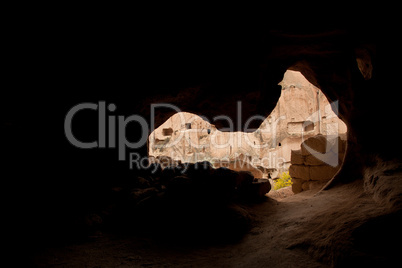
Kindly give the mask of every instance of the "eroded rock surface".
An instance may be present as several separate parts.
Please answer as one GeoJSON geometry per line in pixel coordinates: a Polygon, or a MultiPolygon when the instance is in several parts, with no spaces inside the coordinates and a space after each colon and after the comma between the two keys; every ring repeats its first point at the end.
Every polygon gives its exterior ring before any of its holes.
{"type": "MultiPolygon", "coordinates": [[[[149,137],[148,153],[152,158],[169,157],[174,160],[183,163],[193,163],[201,161],[209,161],[217,167],[222,166],[235,170],[246,170],[252,172],[254,176],[259,178],[276,177],[281,172],[288,169],[290,165],[290,151],[299,149],[301,142],[309,137],[319,134],[330,135],[344,135],[346,131],[346,125],[337,116],[332,109],[330,103],[321,90],[306,80],[300,72],[288,70],[284,74],[283,80],[279,83],[282,88],[281,95],[275,108],[263,121],[258,128],[241,132],[230,129],[223,131],[218,130],[214,124],[207,121],[199,115],[183,112],[175,114],[151,133],[149,137]]],[[[238,105],[239,113],[243,113],[241,101],[238,105]]],[[[223,117],[227,120],[234,120],[234,118],[223,117]]],[[[261,119],[262,115],[254,115],[261,119]]]]}
{"type": "Polygon", "coordinates": [[[336,175],[342,165],[346,149],[346,141],[338,137],[318,135],[308,139],[301,144],[301,150],[292,150],[291,155],[291,165],[289,170],[289,174],[292,178],[292,189],[294,193],[298,193],[304,190],[310,190],[324,185],[336,175]]]}

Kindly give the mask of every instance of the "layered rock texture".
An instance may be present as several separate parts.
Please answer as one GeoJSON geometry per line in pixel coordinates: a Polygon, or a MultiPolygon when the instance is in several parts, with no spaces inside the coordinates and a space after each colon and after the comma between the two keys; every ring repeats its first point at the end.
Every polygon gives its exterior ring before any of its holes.
{"type": "Polygon", "coordinates": [[[301,150],[291,150],[291,165],[289,171],[289,173],[292,178],[292,189],[294,193],[298,193],[302,191],[309,190],[322,186],[335,176],[342,165],[346,150],[346,141],[340,137],[317,135],[308,139],[301,144],[301,150]]]}
{"type": "MultiPolygon", "coordinates": [[[[330,103],[320,89],[308,82],[300,72],[287,70],[281,83],[282,93],[275,108],[257,129],[248,129],[253,132],[235,132],[231,129],[225,129],[233,132],[226,132],[218,130],[215,125],[200,116],[185,112],[181,112],[174,115],[152,132],[149,138],[149,155],[157,159],[165,156],[182,163],[188,162],[193,163],[200,161],[209,161],[216,167],[224,166],[234,170],[246,170],[252,172],[256,178],[269,177],[276,177],[279,172],[289,168],[290,162],[291,150],[299,149],[302,141],[312,136],[319,134],[335,136],[346,134],[346,126],[337,116],[331,108],[338,107],[337,103],[330,103]]],[[[249,118],[245,123],[247,125],[256,118],[265,118],[259,114],[249,118]]],[[[222,115],[221,119],[218,115],[215,119],[235,120],[231,118],[227,118],[222,115]]],[[[242,113],[241,101],[237,104],[239,113],[242,113]]]]}

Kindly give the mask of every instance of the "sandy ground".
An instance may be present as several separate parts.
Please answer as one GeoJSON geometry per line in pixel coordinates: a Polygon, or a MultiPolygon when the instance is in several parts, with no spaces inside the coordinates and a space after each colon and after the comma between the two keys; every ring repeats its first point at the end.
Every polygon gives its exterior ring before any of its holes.
{"type": "Polygon", "coordinates": [[[274,199],[270,196],[267,201],[247,208],[253,217],[253,228],[238,242],[230,244],[194,246],[166,243],[143,237],[126,237],[103,233],[87,242],[43,250],[34,260],[37,266],[42,267],[311,267],[328,267],[317,259],[323,260],[329,265],[337,253],[347,249],[348,229],[362,223],[366,219],[373,215],[381,214],[381,210],[371,197],[363,193],[361,183],[346,184],[316,195],[317,190],[312,190],[293,195],[274,199]]]}

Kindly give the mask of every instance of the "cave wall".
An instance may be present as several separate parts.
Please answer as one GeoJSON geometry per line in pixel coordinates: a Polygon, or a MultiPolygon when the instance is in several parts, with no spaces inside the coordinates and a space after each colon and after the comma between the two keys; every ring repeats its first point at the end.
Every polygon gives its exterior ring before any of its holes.
{"type": "MultiPolygon", "coordinates": [[[[339,180],[348,181],[361,178],[365,167],[372,164],[371,159],[376,156],[385,157],[398,157],[388,136],[378,125],[392,125],[391,114],[398,114],[396,101],[398,97],[395,91],[387,90],[387,94],[375,93],[382,87],[379,82],[385,83],[383,61],[378,59],[376,32],[367,30],[352,28],[354,29],[337,29],[330,31],[299,31],[289,32],[278,30],[269,31],[263,40],[269,40],[266,51],[261,51],[261,60],[257,68],[261,78],[257,87],[247,86],[246,94],[236,95],[237,89],[232,92],[233,101],[229,98],[222,102],[219,97],[221,92],[227,92],[232,84],[223,84],[217,83],[213,85],[209,84],[196,90],[197,94],[201,92],[206,93],[214,89],[214,94],[218,98],[196,98],[196,101],[187,101],[181,104],[184,110],[202,114],[212,117],[223,112],[231,117],[235,117],[235,99],[242,99],[246,104],[244,117],[257,113],[268,115],[273,108],[272,99],[278,99],[279,89],[276,85],[281,81],[284,70],[288,69],[300,71],[310,82],[321,89],[330,102],[338,100],[339,110],[335,111],[346,124],[348,128],[348,152],[342,172],[338,176],[339,180]],[[360,70],[363,61],[367,61],[367,70],[360,70]],[[203,103],[210,103],[205,107],[214,107],[214,109],[205,109],[203,103]],[[258,99],[257,103],[250,100],[254,97],[258,99]],[[215,87],[220,84],[220,88],[215,87]]],[[[179,104],[180,94],[175,98],[167,98],[179,104]]],[[[169,114],[162,115],[160,121],[164,120],[169,114]]],[[[217,128],[225,127],[217,122],[217,128]]],[[[232,79],[236,80],[234,71],[232,79]]]]}
{"type": "MultiPolygon", "coordinates": [[[[20,103],[22,93],[16,90],[4,107],[8,115],[5,134],[8,140],[17,140],[4,145],[11,164],[6,167],[15,179],[12,184],[24,185],[23,191],[18,187],[8,187],[13,198],[21,196],[26,201],[17,213],[25,218],[18,223],[25,226],[26,219],[39,219],[31,224],[29,235],[46,233],[51,237],[53,233],[69,234],[68,227],[74,223],[75,217],[102,206],[106,188],[141,174],[142,170],[130,170],[127,162],[118,160],[116,148],[98,148],[85,150],[72,146],[67,140],[63,130],[63,122],[68,111],[74,106],[82,102],[97,103],[101,101],[115,104],[117,109],[107,115],[140,115],[150,120],[150,104],[160,102],[172,103],[184,111],[203,115],[210,119],[221,113],[235,119],[237,115],[236,106],[238,99],[243,101],[242,123],[254,114],[269,115],[277,104],[281,91],[279,83],[287,69],[299,71],[313,84],[321,89],[329,101],[339,100],[339,115],[348,127],[348,146],[344,165],[337,177],[336,182],[346,182],[365,178],[365,188],[379,200],[397,199],[400,187],[392,175],[399,170],[401,141],[396,138],[395,122],[400,115],[398,91],[394,81],[398,74],[394,60],[395,49],[388,40],[378,45],[377,29],[368,24],[357,27],[277,28],[234,28],[222,30],[215,27],[196,27],[144,29],[128,29],[122,25],[115,27],[89,27],[89,21],[78,19],[59,29],[60,38],[55,41],[54,61],[58,63],[47,76],[48,91],[40,89],[31,90],[40,101],[27,105],[20,103]],[[378,165],[385,166],[381,174],[375,174],[378,165]],[[28,111],[17,108],[21,106],[28,107],[28,111]]],[[[75,136],[88,142],[97,139],[97,111],[87,111],[74,121],[75,136]]],[[[154,126],[160,125],[176,111],[159,111],[154,126]]],[[[142,134],[135,125],[127,127],[127,137],[135,141],[142,134]]],[[[144,146],[134,151],[146,157],[148,149],[144,146]]],[[[227,127],[224,121],[214,122],[218,129],[227,127]]],[[[250,127],[258,127],[261,123],[256,120],[250,127]]],[[[235,124],[235,129],[241,131],[243,126],[235,124]]]]}

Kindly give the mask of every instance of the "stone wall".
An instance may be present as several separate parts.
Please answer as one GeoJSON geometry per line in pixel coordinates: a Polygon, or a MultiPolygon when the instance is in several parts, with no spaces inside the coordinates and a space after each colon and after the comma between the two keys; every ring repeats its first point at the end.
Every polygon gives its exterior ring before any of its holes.
{"type": "Polygon", "coordinates": [[[292,178],[292,189],[294,193],[298,193],[302,191],[309,190],[322,186],[331,179],[337,173],[341,166],[343,161],[346,149],[346,140],[341,138],[340,136],[332,136],[316,135],[303,142],[300,150],[291,150],[291,165],[289,169],[289,173],[292,178]]]}

